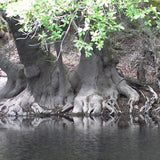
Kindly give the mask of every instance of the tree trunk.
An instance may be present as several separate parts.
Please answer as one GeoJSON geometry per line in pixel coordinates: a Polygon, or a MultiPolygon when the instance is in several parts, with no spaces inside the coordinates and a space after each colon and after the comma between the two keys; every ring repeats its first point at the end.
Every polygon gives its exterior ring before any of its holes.
{"type": "Polygon", "coordinates": [[[130,107],[130,112],[132,112],[134,103],[138,101],[139,100],[139,96],[137,92],[127,84],[125,80],[121,77],[119,75],[116,69],[117,60],[108,41],[107,40],[100,54],[98,50],[94,49],[95,54],[88,58],[85,57],[85,54],[83,50],[80,62],[75,71],[72,75],[71,77],[72,85],[75,91],[77,96],[75,97],[74,104],[73,113],[81,113],[98,115],[102,113],[104,109],[108,109],[110,113],[110,114],[115,113],[121,112],[119,106],[117,102],[118,99],[120,94],[124,95],[129,99],[128,103],[130,107]]]}
{"type": "MultiPolygon", "coordinates": [[[[63,113],[68,111],[73,107],[73,113],[83,113],[88,115],[91,114],[98,115],[102,113],[103,109],[107,109],[111,114],[121,112],[117,102],[119,94],[123,94],[129,99],[128,103],[130,107],[130,112],[132,112],[133,107],[134,103],[139,100],[139,96],[137,92],[128,85],[124,79],[120,77],[116,69],[117,61],[109,43],[109,41],[106,41],[104,47],[101,52],[94,47],[93,55],[87,59],[85,56],[85,52],[83,49],[81,52],[81,58],[79,64],[71,74],[67,78],[67,72],[63,64],[61,55],[60,50],[60,42],[55,42],[55,48],[58,55],[60,54],[58,61],[55,61],[55,57],[51,54],[46,55],[45,52],[41,48],[38,40],[30,35],[26,36],[21,32],[18,31],[21,26],[17,24],[16,20],[6,18],[14,38],[15,42],[21,62],[24,66],[24,73],[26,80],[27,86],[24,91],[12,99],[6,102],[3,101],[1,104],[1,114],[19,115],[41,113],[63,113]]],[[[7,66],[5,63],[0,66],[5,69],[6,65],[10,70],[12,65],[7,60],[7,66]]],[[[13,73],[9,76],[13,79],[13,73]]],[[[12,92],[14,91],[9,90],[7,94],[12,92]]],[[[0,61],[3,61],[2,57],[0,61]]],[[[16,94],[12,95],[15,96],[16,94]]]]}
{"type": "MultiPolygon", "coordinates": [[[[17,20],[6,18],[10,29],[13,35],[20,59],[21,62],[24,66],[24,74],[26,78],[27,85],[26,89],[12,100],[6,103],[2,103],[1,108],[3,110],[3,114],[26,114],[45,112],[53,113],[63,111],[72,105],[73,100],[73,96],[69,81],[67,80],[65,68],[64,67],[60,56],[59,60],[55,62],[55,58],[51,53],[46,54],[40,47],[40,43],[35,37],[31,39],[31,35],[26,36],[21,32],[19,30],[21,26],[17,24],[17,20]]],[[[9,64],[6,65],[11,69],[9,64]]],[[[4,68],[5,64],[2,66],[4,68]]],[[[10,76],[13,77],[13,74],[10,76]]]]}
{"type": "Polygon", "coordinates": [[[6,52],[5,48],[1,48],[0,53],[0,67],[7,75],[7,82],[5,86],[1,89],[0,94],[0,99],[6,98],[10,98],[19,94],[26,86],[26,80],[24,74],[24,66],[21,64],[17,64],[9,61],[5,55],[7,51],[6,52]]]}

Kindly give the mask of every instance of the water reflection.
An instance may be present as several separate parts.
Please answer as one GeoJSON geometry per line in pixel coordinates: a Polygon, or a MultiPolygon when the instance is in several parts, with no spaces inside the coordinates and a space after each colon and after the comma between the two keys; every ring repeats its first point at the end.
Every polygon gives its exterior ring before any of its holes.
{"type": "Polygon", "coordinates": [[[44,118],[21,118],[23,117],[15,118],[12,117],[8,118],[2,117],[0,125],[0,160],[70,160],[136,160],[158,160],[160,156],[159,147],[160,149],[160,143],[159,124],[154,122],[154,121],[146,116],[140,116],[134,117],[130,115],[123,115],[119,117],[111,117],[107,119],[103,118],[94,117],[53,117],[42,119],[44,118]]]}

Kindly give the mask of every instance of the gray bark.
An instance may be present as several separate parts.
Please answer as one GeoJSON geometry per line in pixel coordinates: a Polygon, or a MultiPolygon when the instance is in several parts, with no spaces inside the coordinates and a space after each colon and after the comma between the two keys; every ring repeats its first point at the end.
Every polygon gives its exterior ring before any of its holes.
{"type": "MultiPolygon", "coordinates": [[[[117,114],[120,110],[117,101],[119,97],[119,93],[125,95],[128,99],[128,104],[130,108],[129,112],[132,112],[135,102],[139,101],[139,96],[137,92],[132,88],[128,85],[124,79],[120,77],[116,69],[116,65],[117,61],[114,55],[110,45],[108,41],[106,41],[105,45],[101,52],[103,53],[100,53],[94,54],[90,57],[89,58],[85,58],[85,54],[82,49],[82,54],[80,62],[75,71],[74,74],[72,72],[71,80],[73,88],[75,88],[75,91],[77,95],[75,98],[73,112],[76,113],[93,114],[98,115],[102,113],[104,109],[108,109],[110,113],[110,114],[115,113],[117,114]],[[75,87],[78,86],[78,89],[75,87]],[[98,55],[103,55],[101,56],[98,55]]],[[[98,52],[96,49],[94,50],[98,52]]]]}
{"type": "MultiPolygon", "coordinates": [[[[21,114],[28,113],[26,114],[45,113],[64,113],[72,108],[73,108],[73,113],[82,113],[88,115],[92,114],[96,115],[100,115],[103,111],[103,109],[107,109],[111,115],[113,113],[117,114],[120,110],[117,101],[121,92],[128,97],[128,103],[131,108],[130,111],[131,113],[135,102],[139,100],[139,96],[137,92],[133,89],[121,78],[116,70],[117,59],[108,41],[106,41],[104,47],[100,53],[94,46],[93,54],[90,58],[86,58],[84,49],[82,49],[81,54],[81,58],[79,64],[71,74],[68,78],[67,76],[67,72],[64,65],[62,61],[62,55],[60,55],[58,61],[56,61],[52,58],[48,59],[48,56],[46,56],[44,51],[40,47],[40,45],[34,45],[40,42],[35,38],[27,37],[22,33],[18,31],[21,26],[16,24],[17,22],[12,19],[7,19],[10,28],[13,35],[20,59],[21,62],[24,66],[24,73],[22,69],[20,70],[24,75],[26,79],[27,85],[26,89],[14,98],[0,104],[1,113],[6,114],[21,114]]],[[[55,46],[57,54],[61,53],[60,52],[60,43],[56,41],[55,46]]],[[[90,42],[90,36],[89,34],[85,36],[86,42],[90,42]]],[[[6,65],[10,70],[10,64],[11,65],[8,61],[7,65],[3,61],[4,69],[6,65]]],[[[50,54],[49,58],[54,57],[50,54]]],[[[11,78],[13,77],[13,74],[10,74],[11,78]]],[[[18,79],[17,77],[14,78],[18,79]]]]}
{"type": "Polygon", "coordinates": [[[22,64],[17,64],[10,61],[9,61],[5,55],[6,54],[7,54],[4,48],[1,48],[0,53],[0,67],[7,75],[7,82],[5,86],[1,89],[0,94],[0,99],[5,98],[10,98],[17,95],[18,94],[26,87],[26,80],[23,72],[24,68],[22,64]]]}
{"type": "MultiPolygon", "coordinates": [[[[63,65],[61,57],[58,61],[55,61],[55,57],[52,54],[48,55],[45,54],[45,51],[43,51],[39,44],[40,43],[35,37],[31,39],[31,34],[27,37],[22,33],[18,31],[21,26],[17,24],[17,20],[7,18],[8,23],[11,31],[13,35],[20,59],[20,60],[24,67],[24,71],[22,71],[26,78],[27,86],[25,90],[18,95],[13,99],[6,103],[2,103],[1,108],[4,114],[6,113],[15,114],[24,114],[23,112],[31,113],[40,112],[50,112],[54,113],[59,112],[64,112],[68,107],[72,107],[73,97],[72,90],[69,82],[67,78],[65,68],[63,65]],[[4,108],[5,105],[5,110],[4,108]]],[[[2,67],[8,66],[11,70],[9,61],[5,66],[5,61],[2,67]]],[[[58,44],[55,45],[59,48],[58,44]]],[[[13,74],[9,76],[13,77],[13,74]]],[[[56,51],[59,52],[59,50],[56,51]]]]}

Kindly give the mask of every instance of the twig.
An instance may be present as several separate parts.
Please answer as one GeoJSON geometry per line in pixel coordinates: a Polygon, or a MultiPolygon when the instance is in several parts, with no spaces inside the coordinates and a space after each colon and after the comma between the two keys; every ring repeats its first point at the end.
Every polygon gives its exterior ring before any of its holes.
{"type": "Polygon", "coordinates": [[[71,27],[71,25],[74,19],[74,17],[73,17],[70,22],[66,32],[65,33],[65,34],[61,42],[60,46],[60,50],[58,54],[58,56],[56,60],[57,62],[59,58],[63,49],[63,44],[66,37],[71,27]]]}
{"type": "Polygon", "coordinates": [[[76,32],[78,33],[78,27],[73,18],[72,24],[76,32]]]}
{"type": "Polygon", "coordinates": [[[0,75],[0,77],[7,77],[7,75],[0,75]]]}
{"type": "MultiPolygon", "coordinates": [[[[33,39],[37,33],[38,27],[37,23],[36,23],[34,28],[35,28],[34,34],[31,36],[31,39],[33,39]]],[[[33,28],[33,30],[34,30],[34,29],[33,28]]]]}

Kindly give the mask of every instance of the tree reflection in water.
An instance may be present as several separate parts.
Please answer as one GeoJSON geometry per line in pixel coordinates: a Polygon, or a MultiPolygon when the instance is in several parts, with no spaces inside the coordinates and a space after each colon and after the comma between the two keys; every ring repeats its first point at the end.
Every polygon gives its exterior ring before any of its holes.
{"type": "Polygon", "coordinates": [[[0,159],[9,160],[75,160],[73,159],[82,160],[115,160],[119,159],[128,160],[144,160],[157,159],[160,157],[159,146],[160,148],[159,123],[155,123],[155,121],[146,115],[135,116],[128,114],[123,114],[118,117],[57,117],[55,116],[46,118],[22,117],[5,117],[1,118],[0,125],[0,159]]]}
{"type": "Polygon", "coordinates": [[[85,117],[67,116],[54,116],[45,118],[35,117],[1,117],[0,120],[0,128],[12,129],[17,130],[21,130],[23,129],[28,130],[33,129],[40,126],[41,125],[49,124],[50,123],[54,124],[54,126],[59,126],[68,127],[73,126],[79,129],[85,130],[86,129],[91,129],[97,130],[105,126],[117,128],[122,128],[147,126],[159,126],[159,118],[151,118],[150,116],[146,115],[140,115],[142,114],[137,115],[125,114],[121,114],[121,115],[113,117],[112,116],[108,117],[89,117],[83,116],[85,117]]]}

